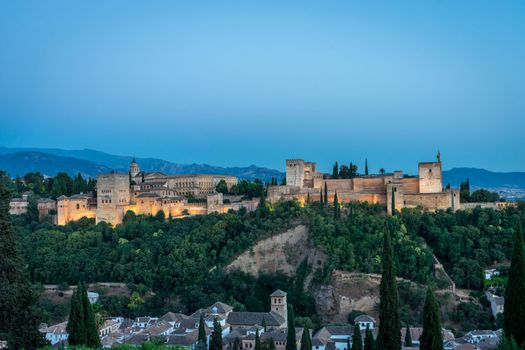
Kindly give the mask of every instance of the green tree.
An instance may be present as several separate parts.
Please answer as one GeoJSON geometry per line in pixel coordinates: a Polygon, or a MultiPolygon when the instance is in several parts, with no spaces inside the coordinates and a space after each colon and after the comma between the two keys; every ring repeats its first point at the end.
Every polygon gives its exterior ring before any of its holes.
{"type": "Polygon", "coordinates": [[[308,327],[304,327],[303,332],[301,339],[301,341],[300,350],[312,350],[312,345],[311,340],[310,331],[308,327]]]}
{"type": "Polygon", "coordinates": [[[334,179],[338,179],[339,177],[339,169],[338,162],[336,161],[333,167],[332,178],[334,179]]]}
{"type": "Polygon", "coordinates": [[[395,192],[393,187],[392,186],[391,199],[391,210],[393,217],[396,213],[395,202],[395,192]]]}
{"type": "Polygon", "coordinates": [[[365,335],[364,350],[375,350],[375,342],[372,331],[370,329],[368,324],[365,333],[365,335]]]}
{"type": "Polygon", "coordinates": [[[393,251],[390,233],[388,226],[386,226],[384,236],[382,266],[382,277],[380,285],[380,295],[379,318],[380,319],[377,343],[378,348],[384,350],[401,350],[400,331],[399,304],[394,263],[393,262],[393,251]]]}
{"type": "Polygon", "coordinates": [[[255,338],[255,345],[254,350],[261,350],[261,342],[259,334],[259,330],[257,328],[255,338]]]}
{"type": "Polygon", "coordinates": [[[77,283],[77,288],[73,293],[70,304],[70,311],[69,315],[68,322],[66,329],[69,335],[68,337],[68,341],[70,345],[87,345],[87,335],[84,314],[82,298],[81,282],[77,283]]]}
{"type": "Polygon", "coordinates": [[[220,324],[216,318],[215,317],[213,324],[214,328],[212,334],[210,342],[209,350],[222,350],[222,328],[220,324]]]}
{"type": "Polygon", "coordinates": [[[443,350],[443,339],[441,323],[439,312],[439,307],[437,301],[434,296],[434,294],[430,288],[427,289],[427,294],[423,312],[423,332],[420,339],[420,349],[425,350],[443,350]]]}
{"type": "Polygon", "coordinates": [[[263,328],[264,332],[268,331],[267,330],[267,325],[265,317],[263,316],[262,320],[262,324],[261,325],[263,328]]]}
{"type": "Polygon", "coordinates": [[[203,343],[206,348],[207,346],[207,338],[204,321],[203,314],[201,314],[199,319],[198,334],[198,340],[203,343]]]}
{"type": "Polygon", "coordinates": [[[500,340],[499,344],[498,345],[497,350],[520,350],[520,348],[517,344],[514,338],[508,338],[508,337],[504,335],[500,340]]]}
{"type": "MultiPolygon", "coordinates": [[[[217,184],[215,189],[217,193],[227,194],[228,192],[228,187],[226,181],[223,179],[221,179],[217,184]]],[[[272,180],[273,182],[273,177],[272,180]]]]}
{"type": "Polygon", "coordinates": [[[352,350],[363,350],[363,344],[361,335],[360,328],[358,323],[356,323],[354,327],[354,332],[352,338],[352,350]]]}
{"type": "Polygon", "coordinates": [[[16,349],[34,349],[44,345],[44,340],[37,327],[41,321],[42,313],[37,306],[38,296],[25,275],[22,268],[22,261],[16,248],[16,243],[9,214],[10,192],[0,184],[0,308],[0,337],[7,340],[9,348],[16,349]]]}
{"type": "Polygon", "coordinates": [[[338,200],[337,191],[336,191],[334,195],[334,218],[336,219],[340,218],[340,208],[338,200]]]}
{"type": "Polygon", "coordinates": [[[328,203],[328,193],[327,184],[325,181],[324,188],[324,205],[326,206],[328,203]]]}
{"type": "Polygon", "coordinates": [[[405,338],[404,342],[406,347],[411,347],[412,345],[412,341],[410,329],[410,327],[407,323],[406,328],[405,338]]]}
{"type": "Polygon", "coordinates": [[[515,339],[519,346],[523,346],[525,339],[525,250],[521,224],[518,218],[515,221],[515,236],[514,249],[510,266],[505,294],[504,317],[504,330],[507,337],[515,339]]]}
{"type": "Polygon", "coordinates": [[[324,201],[323,198],[323,192],[321,188],[320,191],[320,208],[323,208],[324,201]]]}
{"type": "Polygon", "coordinates": [[[263,343],[262,346],[263,350],[276,350],[275,342],[273,338],[272,337],[268,337],[263,343]]]}
{"type": "Polygon", "coordinates": [[[90,347],[101,347],[98,331],[98,327],[95,318],[94,312],[92,306],[89,301],[87,292],[87,288],[85,283],[81,283],[77,288],[81,288],[80,295],[81,297],[84,321],[84,324],[86,328],[85,332],[86,336],[86,341],[84,344],[90,347]]]}
{"type": "Polygon", "coordinates": [[[368,175],[369,174],[368,167],[368,163],[366,158],[365,161],[365,175],[368,175]]]}
{"type": "Polygon", "coordinates": [[[295,318],[293,306],[290,304],[288,305],[287,324],[287,335],[286,350],[297,350],[296,338],[295,325],[295,318]]]}

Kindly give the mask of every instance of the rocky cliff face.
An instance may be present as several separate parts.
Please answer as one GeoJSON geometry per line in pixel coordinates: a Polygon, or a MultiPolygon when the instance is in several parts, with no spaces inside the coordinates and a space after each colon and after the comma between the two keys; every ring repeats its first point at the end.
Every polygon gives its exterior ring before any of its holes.
{"type": "Polygon", "coordinates": [[[299,264],[306,259],[313,266],[323,266],[325,259],[324,254],[318,249],[314,247],[310,239],[308,228],[304,225],[299,225],[294,228],[260,241],[253,247],[236,258],[231,264],[226,267],[227,271],[238,270],[257,276],[260,272],[274,273],[280,270],[289,276],[293,276],[299,264]]]}

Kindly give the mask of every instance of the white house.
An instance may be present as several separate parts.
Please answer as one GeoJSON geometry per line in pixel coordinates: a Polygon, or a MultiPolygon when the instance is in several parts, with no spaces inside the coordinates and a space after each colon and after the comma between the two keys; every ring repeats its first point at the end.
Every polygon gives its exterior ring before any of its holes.
{"type": "Polygon", "coordinates": [[[52,345],[58,344],[67,340],[68,338],[68,334],[66,330],[67,325],[67,321],[51,326],[50,326],[40,329],[40,333],[41,332],[45,334],[46,341],[47,339],[51,344],[52,345]]]}
{"type": "Polygon", "coordinates": [[[375,319],[368,315],[365,314],[357,316],[354,320],[354,324],[358,324],[361,331],[362,330],[366,330],[367,326],[371,330],[375,329],[374,328],[375,323],[375,319]]]}

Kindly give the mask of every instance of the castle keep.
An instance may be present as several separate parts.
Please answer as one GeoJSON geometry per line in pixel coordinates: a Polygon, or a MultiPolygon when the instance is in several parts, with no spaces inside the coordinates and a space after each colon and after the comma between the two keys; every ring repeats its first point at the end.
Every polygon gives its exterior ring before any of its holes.
{"type": "Polygon", "coordinates": [[[361,176],[348,179],[332,179],[328,175],[317,172],[315,163],[305,161],[301,159],[286,160],[286,185],[280,186],[269,186],[268,191],[268,200],[274,203],[280,200],[297,200],[304,203],[308,198],[319,201],[326,185],[328,196],[328,201],[332,201],[336,192],[339,202],[360,201],[380,204],[386,206],[388,214],[392,214],[392,202],[396,209],[420,207],[432,211],[451,208],[455,210],[460,209],[460,200],[459,189],[443,189],[442,182],[442,166],[439,156],[436,162],[419,162],[418,167],[418,177],[405,176],[400,170],[387,174],[380,174],[361,176]]]}

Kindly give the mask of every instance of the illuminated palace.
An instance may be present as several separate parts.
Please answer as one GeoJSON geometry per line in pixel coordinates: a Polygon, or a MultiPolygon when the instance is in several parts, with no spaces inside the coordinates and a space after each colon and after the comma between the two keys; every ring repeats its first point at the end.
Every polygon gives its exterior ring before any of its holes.
{"type": "Polygon", "coordinates": [[[435,162],[419,162],[418,167],[418,176],[414,177],[403,175],[402,171],[396,171],[392,173],[361,176],[349,179],[333,179],[326,175],[316,171],[316,163],[305,161],[301,159],[286,160],[286,185],[280,186],[270,186],[268,190],[268,201],[275,202],[282,200],[296,200],[303,202],[309,198],[318,202],[326,186],[329,201],[333,201],[336,192],[339,202],[364,201],[383,205],[387,207],[387,212],[391,215],[393,201],[395,210],[418,207],[432,211],[451,208],[455,210],[460,209],[460,197],[458,189],[443,189],[442,182],[442,164],[439,154],[435,162]]]}
{"type": "Polygon", "coordinates": [[[162,210],[166,216],[179,217],[190,215],[201,215],[216,212],[226,212],[231,209],[236,210],[243,208],[254,211],[259,199],[244,200],[239,196],[225,196],[215,191],[217,185],[222,179],[226,182],[228,189],[237,184],[237,178],[233,176],[202,174],[176,175],[167,175],[160,172],[141,172],[137,163],[134,159],[130,166],[129,173],[119,173],[115,172],[97,175],[97,198],[89,195],[79,194],[68,197],[62,196],[57,199],[57,224],[62,225],[84,217],[95,218],[97,222],[107,222],[115,225],[121,223],[126,212],[131,211],[138,215],[143,214],[155,215],[162,210]],[[196,200],[187,200],[192,197],[196,200]]]}

